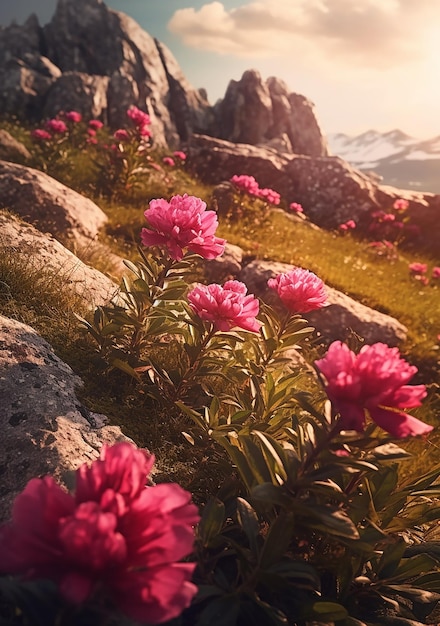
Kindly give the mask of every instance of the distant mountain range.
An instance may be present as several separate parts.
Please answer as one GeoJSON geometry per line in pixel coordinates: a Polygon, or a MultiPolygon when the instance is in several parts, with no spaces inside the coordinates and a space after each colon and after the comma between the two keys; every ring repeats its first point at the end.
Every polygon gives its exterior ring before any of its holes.
{"type": "Polygon", "coordinates": [[[385,133],[370,130],[355,137],[341,133],[329,134],[327,138],[330,151],[333,155],[339,156],[350,163],[356,168],[366,172],[373,172],[383,178],[383,183],[402,188],[440,193],[440,135],[428,140],[422,140],[411,137],[400,130],[395,130],[385,133]]]}

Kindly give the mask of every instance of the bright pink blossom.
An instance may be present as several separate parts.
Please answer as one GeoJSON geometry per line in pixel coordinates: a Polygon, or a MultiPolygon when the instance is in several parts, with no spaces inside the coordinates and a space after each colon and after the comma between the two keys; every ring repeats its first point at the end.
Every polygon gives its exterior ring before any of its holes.
{"type": "Polygon", "coordinates": [[[292,202],[289,206],[290,211],[298,213],[303,213],[303,208],[301,204],[294,202],[292,202]]]}
{"type": "Polygon", "coordinates": [[[151,124],[151,120],[149,115],[141,110],[136,106],[132,105],[127,111],[127,115],[133,122],[137,128],[142,128],[151,124]]]}
{"type": "Polygon", "coordinates": [[[164,164],[168,166],[173,167],[175,166],[175,162],[173,159],[173,158],[167,156],[162,159],[164,164]]]}
{"type": "Polygon", "coordinates": [[[114,132],[114,138],[118,141],[126,142],[131,140],[128,132],[124,129],[119,129],[114,132]]]}
{"type": "Polygon", "coordinates": [[[393,208],[398,211],[404,211],[409,207],[409,203],[407,200],[400,198],[401,199],[396,199],[393,205],[393,208]]]}
{"type": "Polygon", "coordinates": [[[418,262],[414,262],[409,264],[409,269],[412,273],[417,274],[425,274],[427,271],[427,265],[423,263],[418,262]]]}
{"type": "Polygon", "coordinates": [[[185,195],[173,196],[169,203],[164,199],[157,199],[150,201],[149,207],[144,214],[150,228],[143,228],[141,234],[142,243],[146,246],[165,246],[170,256],[175,260],[181,260],[186,249],[207,259],[213,259],[223,254],[225,246],[225,240],[214,236],[218,225],[217,214],[213,211],[206,211],[206,203],[197,197],[185,195]]]}
{"type": "Polygon", "coordinates": [[[189,605],[197,589],[190,581],[195,564],[177,562],[191,552],[194,539],[193,526],[199,519],[196,507],[190,503],[191,495],[175,484],[163,484],[152,487],[144,487],[155,458],[125,441],[111,447],[103,446],[100,458],[89,466],[83,465],[77,472],[77,494],[70,495],[50,477],[31,480],[14,502],[11,522],[0,528],[0,573],[20,575],[27,579],[47,578],[54,581],[67,600],[75,604],[83,603],[97,590],[107,593],[108,599],[134,620],[151,623],[160,623],[176,617],[189,605]]]}
{"type": "Polygon", "coordinates": [[[440,267],[436,266],[437,267],[433,267],[432,272],[432,278],[436,279],[440,279],[440,267]]]}
{"type": "Polygon", "coordinates": [[[91,119],[88,124],[90,128],[96,131],[101,129],[104,125],[102,121],[95,119],[91,119]]]}
{"type": "Polygon", "coordinates": [[[396,218],[396,217],[394,214],[390,213],[385,213],[381,218],[383,222],[394,222],[396,218]]]}
{"type": "Polygon", "coordinates": [[[57,119],[53,118],[55,119],[48,120],[46,123],[46,127],[49,131],[54,133],[57,134],[63,134],[67,132],[68,130],[67,126],[64,121],[57,119]]]}
{"type": "Polygon", "coordinates": [[[77,123],[81,122],[82,118],[82,116],[79,112],[75,111],[70,111],[65,114],[65,118],[69,121],[73,123],[77,123]]]}
{"type": "Polygon", "coordinates": [[[364,346],[357,355],[339,340],[331,344],[326,355],[315,363],[326,379],[326,392],[334,408],[340,415],[340,430],[355,430],[360,432],[364,429],[366,416],[370,417],[374,422],[393,436],[399,438],[428,434],[432,427],[401,410],[421,406],[421,401],[426,395],[425,385],[410,386],[406,384],[417,371],[416,367],[410,365],[400,357],[399,350],[380,343],[364,346]]]}
{"type": "Polygon", "coordinates": [[[258,183],[253,176],[243,175],[235,175],[229,180],[240,190],[248,193],[251,195],[258,196],[260,189],[258,183]]]}
{"type": "Polygon", "coordinates": [[[175,151],[173,154],[173,156],[181,160],[181,161],[185,161],[187,157],[186,153],[182,151],[175,151]]]}
{"type": "Polygon", "coordinates": [[[41,141],[43,142],[48,141],[52,139],[52,135],[47,131],[43,129],[36,129],[31,132],[31,134],[32,138],[37,141],[41,141]]]}
{"type": "Polygon", "coordinates": [[[268,286],[276,291],[281,300],[288,310],[294,313],[305,313],[322,307],[327,304],[327,296],[324,283],[318,276],[308,270],[300,268],[295,268],[292,270],[278,275],[274,278],[268,279],[268,286]]]}
{"type": "Polygon", "coordinates": [[[228,331],[232,328],[236,327],[253,332],[259,332],[261,323],[255,319],[259,311],[259,301],[252,295],[247,295],[246,285],[238,281],[233,280],[227,282],[222,286],[217,284],[203,285],[197,285],[188,295],[188,300],[192,309],[202,319],[213,323],[216,329],[222,331],[228,331]]]}
{"type": "Polygon", "coordinates": [[[91,137],[95,137],[97,133],[95,129],[91,128],[88,128],[87,130],[87,134],[91,137]]]}
{"type": "Polygon", "coordinates": [[[356,224],[354,220],[349,220],[339,225],[339,230],[344,231],[352,230],[352,229],[356,228],[356,224]]]}
{"type": "Polygon", "coordinates": [[[281,197],[279,193],[274,190],[270,188],[263,188],[258,191],[258,197],[265,200],[269,203],[276,205],[280,204],[281,197]]]}

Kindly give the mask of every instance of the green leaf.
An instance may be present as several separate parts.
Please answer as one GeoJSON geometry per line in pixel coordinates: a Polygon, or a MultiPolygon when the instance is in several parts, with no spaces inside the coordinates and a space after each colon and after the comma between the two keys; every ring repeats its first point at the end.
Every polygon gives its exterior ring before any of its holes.
{"type": "Polygon", "coordinates": [[[286,512],[282,512],[272,523],[266,536],[260,555],[260,566],[264,569],[268,568],[278,562],[285,554],[292,540],[293,533],[295,526],[295,520],[293,514],[286,512]]]}
{"type": "Polygon", "coordinates": [[[393,580],[407,580],[423,573],[429,573],[438,566],[438,562],[427,554],[421,554],[416,556],[408,558],[403,558],[400,562],[398,567],[392,576],[393,580]]]}
{"type": "Polygon", "coordinates": [[[342,620],[348,617],[348,612],[345,607],[337,603],[331,602],[321,601],[323,602],[316,602],[311,606],[315,618],[319,620],[329,622],[342,620]]]}
{"type": "Polygon", "coordinates": [[[118,358],[115,358],[111,360],[111,365],[116,368],[130,375],[131,376],[139,382],[141,381],[141,377],[139,375],[127,362],[122,360],[118,358]]]}
{"type": "Polygon", "coordinates": [[[213,497],[208,501],[203,510],[201,520],[198,527],[198,534],[204,545],[208,545],[221,532],[225,518],[225,506],[223,502],[217,498],[213,497]]]}
{"type": "Polygon", "coordinates": [[[238,497],[237,500],[237,517],[240,525],[247,537],[251,551],[255,554],[257,554],[257,538],[259,534],[260,527],[257,515],[252,507],[245,499],[238,497]]]}

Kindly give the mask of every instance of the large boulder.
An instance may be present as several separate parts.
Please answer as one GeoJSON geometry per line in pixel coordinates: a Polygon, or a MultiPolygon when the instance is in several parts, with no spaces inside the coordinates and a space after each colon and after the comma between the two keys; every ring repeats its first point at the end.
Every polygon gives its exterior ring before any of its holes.
{"type": "Polygon", "coordinates": [[[258,72],[254,70],[247,70],[239,81],[230,81],[223,99],[215,106],[218,128],[216,135],[231,142],[258,145],[269,145],[287,153],[295,153],[321,157],[328,154],[326,141],[322,134],[313,111],[313,104],[302,96],[289,92],[285,82],[272,76],[265,83],[258,72]]]}
{"type": "Polygon", "coordinates": [[[96,459],[103,443],[112,444],[126,439],[119,427],[106,425],[105,417],[91,412],[78,401],[76,390],[82,383],[69,366],[59,359],[48,344],[30,327],[17,321],[0,316],[0,402],[2,409],[0,416],[1,439],[0,448],[0,523],[9,518],[13,500],[31,478],[47,475],[52,475],[62,483],[66,480],[67,473],[77,469],[82,464],[96,459]]]}
{"type": "MultiPolygon", "coordinates": [[[[302,315],[320,334],[323,341],[328,344],[336,340],[345,341],[354,333],[363,338],[367,344],[382,342],[394,347],[406,339],[407,329],[397,320],[357,302],[350,297],[326,285],[329,306],[302,315]]],[[[283,263],[255,260],[243,267],[237,278],[246,284],[249,292],[273,304],[277,299],[276,293],[267,286],[268,279],[291,270],[294,266],[283,263]]]]}
{"type": "Polygon", "coordinates": [[[202,135],[194,135],[188,148],[189,164],[191,170],[205,182],[213,184],[229,179],[235,174],[253,175],[262,187],[269,187],[279,192],[287,205],[294,201],[300,203],[310,220],[322,227],[333,228],[350,219],[355,220],[361,229],[369,224],[372,212],[380,210],[389,211],[397,198],[405,198],[409,203],[407,214],[420,230],[423,246],[427,249],[437,253],[440,236],[440,195],[398,189],[380,184],[369,176],[355,169],[338,157],[310,157],[301,155],[281,153],[267,147],[238,144],[202,135]]]}
{"type": "Polygon", "coordinates": [[[22,165],[0,161],[0,208],[9,210],[36,226],[41,231],[51,233],[55,237],[70,247],[83,248],[90,246],[91,241],[97,238],[99,230],[107,223],[107,217],[101,209],[93,202],[42,172],[22,165]]]}
{"type": "Polygon", "coordinates": [[[50,235],[41,232],[29,224],[6,212],[0,213],[0,255],[6,257],[18,256],[20,263],[25,263],[31,273],[46,272],[64,288],[70,289],[79,303],[89,307],[107,304],[119,292],[116,284],[106,276],[97,270],[85,264],[50,235]]]}
{"type": "Polygon", "coordinates": [[[17,162],[23,162],[30,159],[31,155],[27,148],[21,142],[17,140],[8,132],[4,129],[0,129],[0,160],[3,160],[17,162]]]}

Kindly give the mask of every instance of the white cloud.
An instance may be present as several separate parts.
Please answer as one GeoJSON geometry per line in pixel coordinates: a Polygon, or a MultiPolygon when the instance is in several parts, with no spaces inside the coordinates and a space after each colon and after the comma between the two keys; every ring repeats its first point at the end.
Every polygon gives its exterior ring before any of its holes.
{"type": "Polygon", "coordinates": [[[420,44],[425,28],[430,24],[440,21],[440,4],[431,0],[262,0],[244,1],[241,6],[228,10],[219,0],[203,5],[199,10],[188,8],[177,10],[167,25],[169,30],[181,37],[184,43],[193,48],[241,57],[268,58],[292,56],[292,62],[323,59],[328,65],[333,57],[351,67],[360,65],[366,68],[387,69],[406,60],[413,60],[424,52],[420,44]]]}

